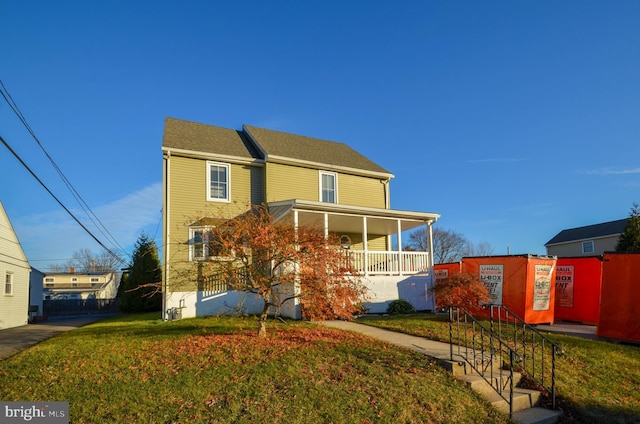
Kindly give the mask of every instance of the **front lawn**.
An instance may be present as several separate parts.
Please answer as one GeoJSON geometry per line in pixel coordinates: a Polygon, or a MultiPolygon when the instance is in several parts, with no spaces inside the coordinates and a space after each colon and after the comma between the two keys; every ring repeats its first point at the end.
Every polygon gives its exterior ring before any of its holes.
{"type": "Polygon", "coordinates": [[[379,423],[475,423],[479,422],[504,423],[509,421],[506,416],[495,411],[478,395],[421,355],[354,334],[301,322],[270,322],[266,339],[256,338],[256,320],[252,317],[239,318],[219,317],[162,322],[156,314],[123,316],[103,321],[58,336],[0,362],[0,401],[67,401],[70,405],[70,422],[75,423],[379,423]]]}
{"type": "MultiPolygon", "coordinates": [[[[588,339],[545,332],[545,335],[563,347],[564,355],[558,357],[556,364],[558,403],[565,413],[561,422],[570,423],[596,423],[605,422],[609,424],[626,423],[640,423],[640,347],[588,339]]],[[[447,342],[450,341],[447,316],[428,314],[411,314],[384,317],[364,318],[357,320],[361,323],[447,342]]]]}

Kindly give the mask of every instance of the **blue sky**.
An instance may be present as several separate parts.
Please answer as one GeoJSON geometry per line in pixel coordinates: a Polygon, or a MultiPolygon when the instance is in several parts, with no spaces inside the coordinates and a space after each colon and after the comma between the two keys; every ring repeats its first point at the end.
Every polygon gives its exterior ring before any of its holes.
{"type": "MultiPolygon", "coordinates": [[[[390,204],[395,209],[440,213],[438,227],[460,232],[473,242],[489,242],[495,254],[518,253],[545,254],[544,243],[562,229],[625,218],[640,194],[640,2],[636,1],[244,1],[35,1],[3,0],[0,4],[0,77],[42,144],[120,246],[129,253],[142,230],[161,242],[161,145],[164,120],[167,116],[236,129],[246,124],[347,143],[393,173],[390,204]]],[[[0,197],[32,265],[44,268],[50,263],[62,263],[80,248],[100,249],[5,149],[0,145],[0,197]]],[[[0,134],[68,207],[92,226],[37,145],[4,101],[0,98],[0,134]]]]}

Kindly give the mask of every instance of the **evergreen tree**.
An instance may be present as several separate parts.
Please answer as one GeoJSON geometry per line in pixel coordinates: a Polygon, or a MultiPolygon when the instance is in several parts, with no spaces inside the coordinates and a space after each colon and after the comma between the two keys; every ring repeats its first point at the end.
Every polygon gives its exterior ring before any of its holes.
{"type": "Polygon", "coordinates": [[[131,265],[123,275],[118,292],[118,296],[120,299],[120,309],[124,312],[139,312],[160,311],[162,301],[161,294],[158,289],[162,277],[160,263],[158,257],[158,250],[155,242],[148,237],[145,233],[142,233],[136,243],[131,265]]]}
{"type": "Polygon", "coordinates": [[[636,252],[640,251],[640,208],[638,203],[634,202],[624,231],[620,237],[615,251],[621,253],[636,252]]]}

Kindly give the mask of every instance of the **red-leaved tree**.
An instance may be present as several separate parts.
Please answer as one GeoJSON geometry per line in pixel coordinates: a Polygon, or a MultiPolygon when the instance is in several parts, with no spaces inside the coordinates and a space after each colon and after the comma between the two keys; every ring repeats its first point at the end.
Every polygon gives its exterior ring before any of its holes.
{"type": "Polygon", "coordinates": [[[211,227],[208,231],[209,249],[216,249],[218,257],[227,259],[210,262],[210,274],[221,273],[231,289],[259,295],[264,302],[264,307],[259,317],[258,336],[266,337],[266,322],[270,313],[279,309],[287,302],[299,298],[303,317],[310,320],[344,318],[350,320],[365,297],[365,289],[358,274],[348,259],[335,236],[325,236],[324,231],[314,228],[300,226],[296,228],[291,222],[276,222],[264,206],[256,206],[246,213],[211,227]]]}
{"type": "Polygon", "coordinates": [[[432,292],[435,297],[438,308],[454,306],[455,307],[462,307],[472,314],[478,312],[482,308],[479,304],[489,302],[488,289],[479,276],[471,273],[462,272],[453,274],[447,278],[436,282],[432,288],[432,292]]]}

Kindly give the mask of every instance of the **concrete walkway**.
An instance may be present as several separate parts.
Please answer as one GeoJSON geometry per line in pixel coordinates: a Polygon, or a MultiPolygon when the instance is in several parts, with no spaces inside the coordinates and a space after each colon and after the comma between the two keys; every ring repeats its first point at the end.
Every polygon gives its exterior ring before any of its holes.
{"type": "Polygon", "coordinates": [[[401,333],[347,321],[324,321],[320,324],[333,328],[355,332],[402,347],[408,348],[434,358],[448,360],[450,356],[450,344],[436,341],[425,338],[401,333]]]}
{"type": "Polygon", "coordinates": [[[89,316],[53,319],[48,321],[0,330],[0,360],[5,359],[23,350],[64,332],[73,330],[104,318],[110,315],[93,315],[89,316]]]}
{"type": "MultiPolygon", "coordinates": [[[[405,347],[432,357],[438,359],[448,360],[450,357],[450,344],[431,340],[421,337],[410,335],[353,322],[341,321],[335,321],[323,321],[322,324],[330,327],[359,333],[399,346],[405,347]]],[[[595,326],[585,325],[576,323],[561,322],[550,325],[538,325],[534,327],[541,331],[546,331],[592,339],[598,339],[595,326]]]]}
{"type": "Polygon", "coordinates": [[[557,322],[553,324],[536,325],[535,328],[541,331],[545,331],[580,337],[591,339],[598,339],[596,332],[596,325],[587,325],[578,323],[566,322],[557,322]]]}

